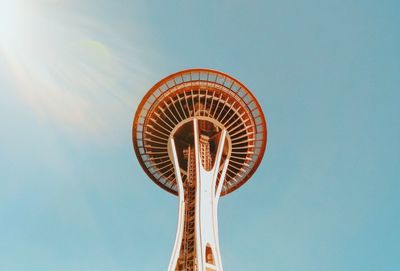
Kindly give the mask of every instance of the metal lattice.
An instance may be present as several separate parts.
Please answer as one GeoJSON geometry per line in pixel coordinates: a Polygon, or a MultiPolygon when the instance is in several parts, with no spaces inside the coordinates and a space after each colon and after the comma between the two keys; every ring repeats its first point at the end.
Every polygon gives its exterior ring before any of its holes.
{"type": "Polygon", "coordinates": [[[153,181],[167,191],[177,195],[177,184],[175,179],[174,170],[168,151],[168,139],[176,132],[176,128],[196,117],[200,120],[211,120],[219,126],[227,129],[230,142],[230,160],[222,191],[222,195],[230,193],[246,182],[256,170],[261,160],[265,150],[267,137],[266,122],[260,106],[256,99],[244,85],[230,76],[217,71],[205,69],[190,69],[173,74],[160,81],[144,97],[135,115],[133,129],[133,141],[136,154],[143,168],[153,181]]]}

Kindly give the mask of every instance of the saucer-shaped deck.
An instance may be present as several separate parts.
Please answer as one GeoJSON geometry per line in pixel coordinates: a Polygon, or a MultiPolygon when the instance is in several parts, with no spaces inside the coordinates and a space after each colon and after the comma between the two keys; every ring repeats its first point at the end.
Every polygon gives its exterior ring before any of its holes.
{"type": "MultiPolygon", "coordinates": [[[[228,75],[217,71],[205,69],[190,69],[173,74],[163,79],[150,89],[141,102],[135,114],[132,133],[134,147],[138,160],[145,171],[154,182],[164,189],[176,195],[178,190],[174,170],[169,149],[169,138],[174,137],[178,142],[177,146],[183,146],[179,150],[181,158],[180,165],[185,175],[184,160],[184,146],[189,146],[193,136],[192,124],[194,119],[198,120],[201,132],[212,138],[217,138],[222,129],[227,130],[227,138],[224,157],[229,159],[229,163],[221,194],[225,195],[237,189],[249,179],[255,171],[260,163],[266,147],[267,137],[267,126],[261,107],[251,92],[239,81],[228,75]]],[[[211,141],[211,149],[216,149],[215,144],[211,141]]]]}

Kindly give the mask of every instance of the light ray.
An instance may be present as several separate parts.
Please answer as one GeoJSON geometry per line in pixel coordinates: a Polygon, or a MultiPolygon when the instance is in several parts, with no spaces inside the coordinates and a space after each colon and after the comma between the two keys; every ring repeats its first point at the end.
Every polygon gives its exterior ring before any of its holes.
{"type": "MultiPolygon", "coordinates": [[[[94,135],[105,136],[112,136],[115,129],[110,129],[110,126],[125,125],[120,116],[130,110],[132,100],[143,94],[132,91],[146,84],[148,76],[148,64],[144,64],[146,56],[145,50],[134,46],[131,29],[115,29],[102,19],[91,20],[74,12],[67,12],[60,14],[60,9],[71,9],[79,2],[55,1],[32,1],[14,0],[10,1],[0,0],[0,54],[6,61],[7,69],[11,71],[16,88],[22,102],[29,106],[39,118],[50,122],[56,127],[73,135],[90,138],[94,135]]],[[[142,41],[142,37],[135,38],[142,41]]]]}

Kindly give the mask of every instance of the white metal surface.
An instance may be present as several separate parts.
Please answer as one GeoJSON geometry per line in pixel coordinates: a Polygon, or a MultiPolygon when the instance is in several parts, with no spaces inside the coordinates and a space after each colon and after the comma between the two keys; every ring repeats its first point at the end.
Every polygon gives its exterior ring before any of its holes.
{"type": "MultiPolygon", "coordinates": [[[[201,163],[200,145],[199,138],[200,137],[197,118],[193,119],[196,174],[196,206],[195,223],[197,260],[195,270],[200,271],[223,271],[219,247],[218,228],[217,209],[223,183],[229,162],[228,156],[223,163],[219,184],[217,185],[218,173],[221,167],[224,144],[227,136],[227,130],[222,130],[215,158],[214,164],[210,170],[206,170],[201,163]]],[[[179,210],[177,234],[173,251],[169,264],[168,271],[181,271],[177,266],[177,262],[180,252],[184,227],[184,221],[185,203],[184,190],[174,138],[170,137],[170,144],[175,172],[177,178],[179,189],[179,210]]]]}

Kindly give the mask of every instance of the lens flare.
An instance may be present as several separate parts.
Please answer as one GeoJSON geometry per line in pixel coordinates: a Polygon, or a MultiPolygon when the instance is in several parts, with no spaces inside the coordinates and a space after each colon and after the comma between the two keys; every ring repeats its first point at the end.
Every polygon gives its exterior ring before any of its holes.
{"type": "Polygon", "coordinates": [[[133,99],[134,92],[123,91],[123,89],[138,89],[137,85],[143,83],[148,75],[146,65],[143,65],[143,59],[147,56],[135,48],[135,43],[128,39],[132,36],[131,29],[118,29],[111,27],[112,23],[100,20],[92,20],[89,16],[70,11],[76,10],[77,2],[45,0],[41,1],[15,0],[0,0],[0,55],[4,60],[15,84],[15,89],[23,102],[29,106],[39,117],[75,134],[99,134],[103,136],[114,129],[109,129],[110,123],[116,126],[117,115],[125,110],[129,113],[129,102],[133,99]]]}

